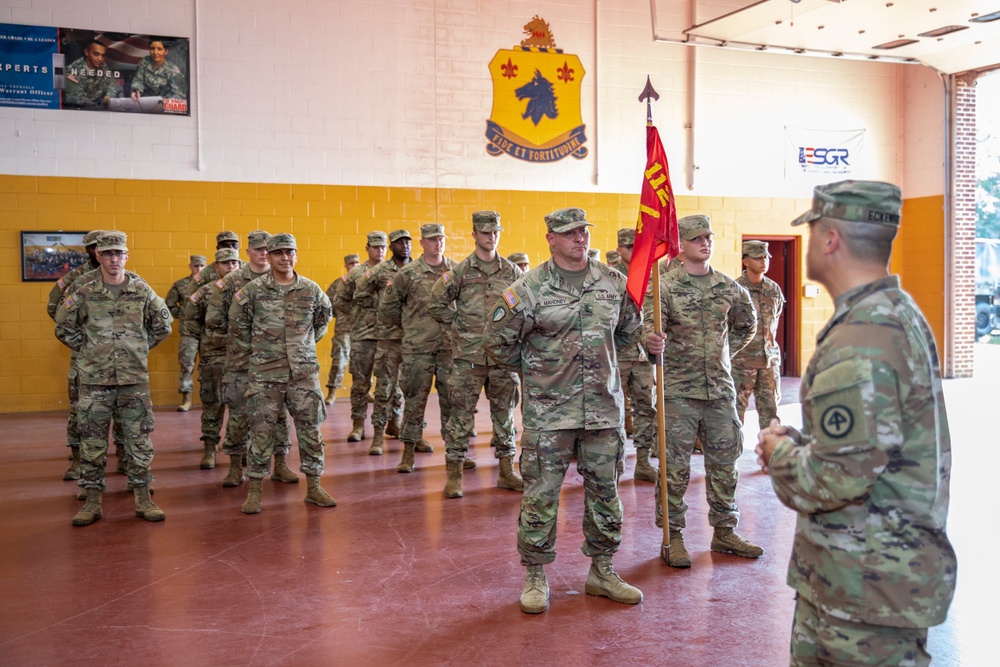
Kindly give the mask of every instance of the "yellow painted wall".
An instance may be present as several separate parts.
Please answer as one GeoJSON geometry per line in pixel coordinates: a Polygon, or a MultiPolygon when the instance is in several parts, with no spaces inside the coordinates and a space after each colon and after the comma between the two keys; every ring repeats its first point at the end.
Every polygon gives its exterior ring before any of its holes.
{"type": "Polygon", "coordinates": [[[891,271],[900,275],[902,288],[911,294],[931,325],[937,344],[939,355],[943,354],[945,315],[945,304],[944,199],[942,195],[905,200],[900,229],[894,248],[891,271]]]}
{"type": "MultiPolygon", "coordinates": [[[[634,226],[639,195],[232,183],[0,176],[0,412],[65,410],[68,350],[56,340],[45,307],[51,283],[20,282],[20,231],[116,229],[129,233],[130,256],[128,268],[140,274],[162,295],[185,273],[190,253],[213,255],[215,233],[227,228],[242,236],[255,229],[295,233],[299,247],[299,272],[324,286],[341,275],[344,254],[363,251],[367,231],[406,228],[417,238],[420,224],[437,221],[447,227],[447,255],[459,261],[472,251],[470,216],[474,210],[493,209],[501,213],[504,228],[499,249],[504,255],[525,250],[535,266],[548,257],[543,215],[568,205],[584,208],[593,223],[592,247],[605,251],[616,247],[616,229],[634,226]]],[[[739,245],[742,234],[783,235],[802,233],[787,223],[809,206],[809,200],[680,196],[677,203],[679,216],[697,212],[710,214],[716,234],[714,266],[735,277],[740,271],[739,245]]],[[[177,403],[176,332],[151,354],[150,367],[153,404],[167,406],[177,403]]],[[[924,252],[940,261],[940,249],[918,228],[933,225],[933,203],[920,200],[914,211],[906,209],[907,229],[902,257],[921,257],[924,252]]],[[[832,312],[829,298],[803,299],[801,367],[813,351],[815,334],[832,312]]],[[[943,292],[923,263],[912,280],[921,280],[921,305],[933,312],[944,312],[932,297],[943,292]]],[[[329,338],[318,344],[324,384],[329,367],[329,338]]],[[[414,257],[421,251],[414,241],[414,257]]]]}

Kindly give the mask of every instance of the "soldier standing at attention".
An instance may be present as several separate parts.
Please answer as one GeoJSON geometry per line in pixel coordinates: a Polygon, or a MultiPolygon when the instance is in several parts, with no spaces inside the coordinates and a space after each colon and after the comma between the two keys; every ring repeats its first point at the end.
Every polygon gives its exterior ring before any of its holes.
{"type": "Polygon", "coordinates": [[[749,291],[757,316],[757,331],[752,341],[732,358],[732,373],[737,392],[737,412],[742,424],[750,395],[754,395],[760,429],[766,428],[777,415],[777,406],[780,400],[780,375],[781,353],[776,340],[778,324],[784,307],[785,299],[778,284],[764,275],[768,269],[770,255],[766,241],[744,241],[742,247],[744,272],[735,281],[749,291]]]}
{"type": "Polygon", "coordinates": [[[399,270],[391,284],[385,290],[379,306],[379,318],[402,331],[401,350],[400,385],[404,395],[404,408],[401,438],[404,448],[397,472],[402,473],[412,472],[414,467],[414,452],[433,452],[433,447],[423,438],[424,418],[428,397],[433,382],[438,391],[441,425],[446,424],[451,414],[449,391],[452,351],[450,337],[445,329],[429,315],[427,308],[432,287],[443,274],[454,266],[454,262],[444,256],[446,236],[442,225],[432,223],[421,226],[420,244],[423,251],[422,256],[399,270]]]}
{"type": "MultiPolygon", "coordinates": [[[[216,251],[227,248],[239,251],[239,237],[235,232],[229,231],[221,231],[216,236],[216,251]]],[[[220,277],[212,264],[201,271],[198,282],[199,286],[214,282],[220,277]]],[[[241,260],[239,264],[241,268],[246,263],[241,260]]]]}
{"type": "Polygon", "coordinates": [[[368,455],[382,455],[385,435],[396,437],[400,435],[403,396],[399,384],[399,369],[401,358],[401,341],[403,333],[401,328],[378,316],[379,307],[387,289],[391,287],[400,269],[410,263],[411,236],[407,230],[402,229],[389,232],[389,242],[392,256],[375,267],[364,271],[357,281],[354,296],[355,306],[363,310],[370,310],[376,314],[375,330],[376,342],[376,352],[373,371],[376,379],[375,399],[372,416],[373,436],[368,455]]]}
{"type": "Polygon", "coordinates": [[[611,250],[606,252],[606,261],[607,265],[613,268],[620,270],[620,264],[621,260],[620,253],[615,250],[611,250]]]}
{"type": "Polygon", "coordinates": [[[364,427],[368,409],[368,398],[371,387],[377,343],[376,336],[376,311],[359,307],[354,301],[356,286],[363,273],[379,265],[384,260],[387,244],[387,235],[380,231],[368,232],[366,246],[367,260],[348,272],[344,279],[336,283],[333,305],[335,310],[350,313],[351,325],[351,346],[349,362],[349,371],[352,377],[351,402],[352,429],[347,437],[347,442],[358,442],[365,438],[364,427]]]}
{"type": "Polygon", "coordinates": [[[483,339],[493,303],[521,274],[520,269],[496,252],[501,230],[499,213],[492,211],[479,211],[472,214],[475,251],[442,276],[433,286],[428,310],[432,317],[449,329],[453,347],[453,369],[449,393],[452,411],[446,429],[445,437],[448,478],[444,491],[447,498],[463,497],[462,478],[470,434],[474,429],[474,413],[480,392],[485,388],[490,407],[493,430],[492,445],[499,460],[498,488],[523,491],[523,481],[513,466],[515,451],[513,411],[516,404],[518,380],[516,374],[487,359],[483,339]]]}
{"type": "Polygon", "coordinates": [[[797,592],[791,639],[791,664],[929,665],[932,659],[926,648],[927,628],[944,622],[955,591],[957,559],[946,532],[951,476],[951,443],[936,346],[929,323],[887,267],[900,222],[901,192],[896,185],[870,181],[843,181],[815,187],[812,208],[791,224],[808,224],[807,277],[822,284],[834,300],[836,312],[818,335],[815,352],[801,381],[803,431],[774,422],[758,436],[757,454],[781,503],[799,513],[786,582],[797,592]]]}
{"type": "MultiPolygon", "coordinates": [[[[349,360],[350,350],[351,316],[349,310],[338,310],[334,308],[334,314],[335,318],[331,350],[331,366],[327,383],[326,406],[332,406],[335,401],[336,390],[342,385],[345,371],[349,360]]],[[[360,257],[356,254],[345,255],[344,276],[331,283],[326,292],[329,299],[333,303],[338,282],[344,282],[349,271],[360,264],[360,257]]]]}
{"type": "Polygon", "coordinates": [[[626,292],[626,280],[620,273],[587,256],[590,224],[581,208],[568,208],[553,212],[545,218],[552,258],[513,284],[492,307],[484,345],[491,358],[505,368],[523,374],[524,390],[522,449],[520,464],[525,486],[518,522],[517,546],[527,579],[519,602],[524,613],[541,613],[547,609],[550,594],[543,566],[554,561],[560,488],[574,454],[584,483],[583,553],[592,559],[585,592],[629,605],[642,602],[642,591],[624,582],[612,568],[612,558],[621,545],[622,506],[618,492],[618,464],[625,451],[623,396],[616,367],[618,350],[636,346],[641,333],[642,317],[626,292]]]}
{"type": "Polygon", "coordinates": [[[153,480],[151,469],[153,449],[149,434],[153,431],[154,417],[149,389],[148,351],[169,336],[173,319],[163,300],[139,276],[124,270],[128,258],[127,237],[123,232],[104,232],[97,240],[97,256],[101,265],[100,274],[78,287],[65,300],[56,317],[56,337],[79,354],[78,363],[80,390],[78,426],[81,438],[81,485],[86,491],[86,503],[72,519],[74,526],[87,526],[101,518],[109,429],[113,415],[121,420],[129,486],[133,489],[136,515],[150,521],[163,521],[166,515],[150,499],[149,486],[153,480]]]}
{"type": "Polygon", "coordinates": [[[531,269],[531,266],[529,258],[527,254],[522,252],[517,252],[509,255],[508,259],[517,266],[524,274],[531,269]]]}
{"type": "MultiPolygon", "coordinates": [[[[735,388],[731,374],[731,357],[752,339],[756,330],[756,317],[748,291],[710,266],[713,240],[710,219],[705,214],[683,217],[678,224],[683,265],[665,275],[661,291],[661,315],[664,332],[653,332],[652,322],[646,322],[647,350],[653,356],[663,353],[672,368],[664,376],[664,413],[668,431],[666,457],[668,487],[669,533],[668,566],[684,568],[692,565],[681,532],[686,526],[687,504],[683,501],[690,479],[690,459],[698,433],[704,432],[705,484],[709,507],[709,523],[715,528],[710,550],[755,559],[763,554],[763,549],[734,532],[740,518],[735,496],[738,475],[736,462],[743,450],[743,437],[736,411],[735,388]]],[[[662,527],[659,482],[657,476],[656,521],[662,527]]]]}
{"type": "Polygon", "coordinates": [[[178,345],[178,361],[180,368],[178,391],[182,396],[182,401],[176,411],[187,412],[191,407],[191,394],[193,390],[193,373],[198,353],[198,340],[187,334],[183,319],[183,307],[188,298],[198,289],[201,270],[205,268],[207,261],[203,255],[191,255],[188,267],[191,274],[174,283],[168,292],[165,301],[174,319],[180,321],[180,339],[178,345]]]}
{"type": "Polygon", "coordinates": [[[267,243],[267,259],[272,271],[246,285],[234,295],[230,313],[230,333],[249,349],[249,386],[246,397],[251,430],[249,457],[250,488],[241,512],[249,515],[261,512],[262,478],[268,474],[274,445],[272,434],[279,419],[288,411],[294,419],[302,469],[307,478],[307,493],[303,502],[331,508],[337,503],[322,487],[320,478],[324,468],[324,445],[319,426],[326,419],[326,410],[319,378],[319,365],[315,344],[325,333],[332,315],[332,308],[323,290],[314,282],[299,275],[294,269],[298,259],[294,235],[283,233],[272,236],[267,243]]]}
{"type": "Polygon", "coordinates": [[[223,289],[225,276],[239,268],[239,258],[236,249],[224,248],[216,252],[213,266],[220,278],[214,282],[201,286],[185,301],[182,322],[182,334],[193,338],[199,342],[199,385],[202,408],[201,425],[204,454],[200,462],[200,469],[214,469],[216,464],[216,451],[219,444],[225,409],[223,398],[223,371],[226,355],[227,336],[220,331],[207,329],[205,323],[208,303],[213,295],[223,289]]]}
{"type": "MultiPolygon", "coordinates": [[[[636,449],[636,465],[634,473],[634,479],[650,482],[656,482],[659,472],[650,464],[650,454],[657,441],[656,414],[653,403],[654,380],[653,366],[641,344],[637,343],[618,352],[618,367],[623,389],[628,399],[626,403],[626,433],[631,429],[636,449]],[[628,428],[630,420],[634,428],[628,428]]],[[[635,233],[635,228],[624,228],[617,231],[619,264],[616,268],[627,277],[629,270],[635,233]]]]}

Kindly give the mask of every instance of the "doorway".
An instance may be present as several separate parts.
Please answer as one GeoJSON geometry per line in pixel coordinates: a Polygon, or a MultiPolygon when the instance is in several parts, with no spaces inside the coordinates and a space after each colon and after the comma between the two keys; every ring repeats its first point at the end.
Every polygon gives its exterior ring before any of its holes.
{"type": "Polygon", "coordinates": [[[743,235],[742,241],[757,240],[767,242],[771,258],[769,268],[765,275],[778,284],[787,302],[778,323],[776,341],[781,351],[781,366],[780,373],[782,377],[800,377],[801,373],[799,364],[800,346],[799,338],[801,310],[800,285],[800,248],[801,236],[779,236],[743,235]]]}

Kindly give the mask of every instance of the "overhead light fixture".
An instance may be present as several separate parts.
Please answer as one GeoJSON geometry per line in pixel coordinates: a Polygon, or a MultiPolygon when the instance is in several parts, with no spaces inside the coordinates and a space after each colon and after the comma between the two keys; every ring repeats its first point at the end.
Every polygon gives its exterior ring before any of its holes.
{"type": "Polygon", "coordinates": [[[962,26],[953,25],[949,26],[945,26],[934,30],[918,34],[919,37],[939,37],[956,32],[968,29],[968,26],[962,26]]]}
{"type": "Polygon", "coordinates": [[[994,21],[1000,19],[1000,10],[992,13],[984,15],[977,15],[970,19],[970,22],[975,23],[986,23],[994,21]]]}
{"type": "Polygon", "coordinates": [[[911,44],[918,43],[919,40],[911,39],[899,39],[871,47],[874,49],[883,50],[889,50],[903,47],[911,44]]]}

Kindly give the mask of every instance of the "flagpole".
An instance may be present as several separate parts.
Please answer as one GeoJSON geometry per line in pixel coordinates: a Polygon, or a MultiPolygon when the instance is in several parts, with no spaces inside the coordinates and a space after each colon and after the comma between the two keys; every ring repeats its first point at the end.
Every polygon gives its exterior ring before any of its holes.
{"type": "MultiPolygon", "coordinates": [[[[661,548],[661,559],[669,564],[669,513],[667,500],[668,492],[666,469],[667,465],[663,389],[664,384],[663,363],[663,352],[655,356],[654,362],[655,370],[655,403],[657,418],[657,443],[659,459],[660,505],[662,509],[662,522],[663,534],[661,548]]],[[[661,291],[659,266],[654,262],[652,269],[653,330],[657,333],[662,332],[661,304],[660,299],[661,291]]],[[[647,76],[647,83],[639,98],[640,102],[645,100],[647,109],[646,123],[648,127],[653,127],[651,101],[660,99],[658,93],[653,89],[649,76],[647,76]]]]}

